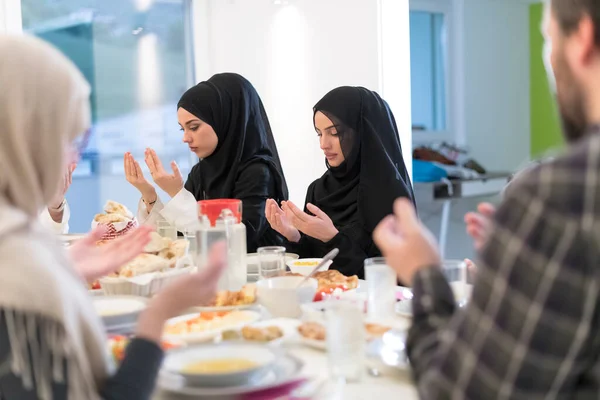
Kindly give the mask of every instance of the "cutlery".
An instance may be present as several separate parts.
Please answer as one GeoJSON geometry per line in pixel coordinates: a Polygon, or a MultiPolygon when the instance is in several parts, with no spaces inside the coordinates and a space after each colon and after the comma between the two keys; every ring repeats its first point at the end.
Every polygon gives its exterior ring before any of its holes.
{"type": "Polygon", "coordinates": [[[338,248],[334,248],[333,250],[329,252],[315,268],[302,280],[298,286],[298,288],[299,288],[307,282],[320,268],[328,262],[333,260],[339,253],[339,249],[338,248]]]}

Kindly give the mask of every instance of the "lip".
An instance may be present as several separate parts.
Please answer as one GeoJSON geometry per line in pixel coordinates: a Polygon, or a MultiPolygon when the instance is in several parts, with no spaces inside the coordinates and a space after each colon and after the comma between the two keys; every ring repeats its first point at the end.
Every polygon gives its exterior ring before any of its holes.
{"type": "Polygon", "coordinates": [[[189,147],[190,151],[195,152],[199,149],[196,147],[189,147]]]}
{"type": "Polygon", "coordinates": [[[325,157],[328,159],[335,159],[337,156],[337,154],[331,153],[325,153],[325,157]]]}

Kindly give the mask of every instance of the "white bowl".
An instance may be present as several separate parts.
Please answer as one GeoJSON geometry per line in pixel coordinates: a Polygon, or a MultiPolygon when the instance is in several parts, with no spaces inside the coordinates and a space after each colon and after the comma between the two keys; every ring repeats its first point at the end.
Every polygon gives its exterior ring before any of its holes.
{"type": "Polygon", "coordinates": [[[98,296],[93,298],[93,303],[97,313],[101,318],[107,330],[124,325],[134,324],[138,316],[146,307],[147,303],[147,299],[133,296],[98,296]]]}
{"type": "MultiPolygon", "coordinates": [[[[247,271],[248,274],[259,274],[259,261],[257,253],[250,253],[246,255],[247,271]]],[[[299,254],[289,253],[285,253],[285,260],[286,264],[290,261],[295,260],[299,258],[299,254]]]]}
{"type": "Polygon", "coordinates": [[[243,385],[260,378],[268,372],[279,356],[274,349],[268,346],[246,343],[225,343],[216,345],[201,345],[173,350],[168,353],[163,364],[165,371],[183,376],[191,386],[220,387],[243,385]],[[255,363],[253,367],[239,371],[223,373],[188,373],[182,372],[185,367],[192,363],[213,360],[240,359],[240,358],[249,360],[255,363]]]}
{"type": "Polygon", "coordinates": [[[282,276],[259,280],[256,284],[258,302],[265,307],[270,314],[274,317],[297,318],[302,314],[300,306],[306,303],[312,302],[317,291],[318,283],[316,279],[311,278],[300,287],[297,286],[306,278],[295,276],[282,276]]]}
{"type": "MultiPolygon", "coordinates": [[[[292,260],[287,262],[287,266],[290,268],[291,272],[301,274],[305,276],[311,273],[314,268],[322,261],[322,258],[307,258],[303,259],[292,260]],[[298,263],[310,263],[310,265],[298,265],[298,263]]],[[[329,261],[320,267],[318,271],[327,271],[331,265],[333,261],[329,261]]]]}

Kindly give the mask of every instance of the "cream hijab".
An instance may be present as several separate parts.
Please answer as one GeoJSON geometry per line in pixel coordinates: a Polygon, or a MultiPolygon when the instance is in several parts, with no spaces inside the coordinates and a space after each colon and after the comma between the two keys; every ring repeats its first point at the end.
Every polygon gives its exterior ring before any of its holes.
{"type": "Polygon", "coordinates": [[[55,237],[37,224],[38,212],[51,198],[57,189],[66,164],[65,149],[88,128],[90,123],[89,86],[77,68],[55,48],[36,38],[25,36],[0,36],[0,308],[4,311],[12,354],[11,370],[21,378],[25,387],[31,387],[35,377],[38,397],[43,400],[52,400],[51,382],[64,382],[62,363],[67,359],[69,399],[98,399],[98,389],[109,374],[108,355],[101,323],[97,317],[84,285],[71,266],[62,246],[55,237]],[[38,332],[42,338],[41,346],[36,345],[38,332]],[[29,361],[28,351],[32,353],[33,362],[29,361]]]}

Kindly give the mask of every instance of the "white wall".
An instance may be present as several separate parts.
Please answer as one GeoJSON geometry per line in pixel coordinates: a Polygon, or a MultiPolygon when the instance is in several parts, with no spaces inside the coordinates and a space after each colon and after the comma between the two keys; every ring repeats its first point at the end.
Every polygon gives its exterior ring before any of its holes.
{"type": "Polygon", "coordinates": [[[530,152],[530,123],[529,34],[529,4],[523,1],[511,0],[465,0],[463,20],[465,91],[464,89],[466,142],[476,156],[488,169],[498,171],[513,170],[529,160],[530,152]]]}
{"type": "Polygon", "coordinates": [[[22,32],[21,11],[21,4],[20,0],[0,0],[0,34],[13,34],[22,32]]]}
{"type": "MultiPolygon", "coordinates": [[[[288,5],[280,6],[274,5],[272,0],[203,0],[202,4],[196,4],[195,13],[205,26],[195,26],[197,80],[203,80],[217,72],[237,72],[245,76],[254,84],[262,98],[270,120],[290,190],[290,198],[303,205],[307,186],[325,171],[325,163],[312,123],[312,106],[331,89],[343,85],[360,85],[375,90],[380,90],[381,68],[379,61],[379,18],[378,0],[328,0],[310,1],[290,0],[288,5]]],[[[395,111],[398,122],[407,126],[406,136],[410,136],[410,119],[398,120],[399,111],[395,111]]],[[[404,137],[403,145],[410,150],[410,137],[404,137]]],[[[408,26],[406,25],[406,40],[408,44],[408,26]]],[[[402,90],[410,96],[405,84],[402,90]]],[[[396,101],[397,106],[407,103],[396,101]]]]}

